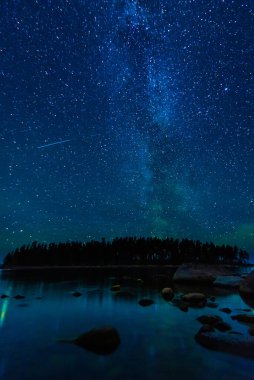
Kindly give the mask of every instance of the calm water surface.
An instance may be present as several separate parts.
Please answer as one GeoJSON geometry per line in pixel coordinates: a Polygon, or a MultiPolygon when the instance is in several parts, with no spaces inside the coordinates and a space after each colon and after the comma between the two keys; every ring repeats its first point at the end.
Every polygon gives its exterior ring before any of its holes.
{"type": "MultiPolygon", "coordinates": [[[[247,331],[247,327],[231,320],[229,316],[215,309],[208,308],[198,309],[191,309],[186,313],[162,299],[158,290],[139,286],[126,280],[122,289],[131,291],[136,296],[131,300],[117,299],[110,289],[113,279],[107,279],[99,281],[21,281],[2,278],[0,282],[0,292],[13,296],[17,294],[25,295],[25,300],[6,299],[0,301],[0,325],[1,329],[0,362],[0,380],[69,379],[132,379],[209,379],[254,380],[254,361],[204,349],[195,342],[194,335],[201,326],[195,319],[201,314],[219,314],[238,331],[247,331]],[[72,338],[94,327],[111,324],[117,328],[121,337],[121,344],[117,351],[109,356],[98,356],[72,344],[59,343],[57,339],[72,338]],[[149,297],[156,301],[154,305],[144,308],[138,305],[138,300],[143,297],[149,297]],[[83,293],[79,299],[72,296],[72,292],[77,290],[83,293]]],[[[225,292],[216,295],[219,307],[246,308],[247,306],[238,295],[225,292]]],[[[210,288],[207,295],[212,295],[210,288]]],[[[183,292],[189,289],[178,289],[183,292]]]]}

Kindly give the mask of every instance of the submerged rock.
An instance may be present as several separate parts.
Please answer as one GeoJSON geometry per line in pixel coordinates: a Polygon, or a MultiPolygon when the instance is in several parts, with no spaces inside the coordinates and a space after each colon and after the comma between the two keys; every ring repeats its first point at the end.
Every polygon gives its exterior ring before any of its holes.
{"type": "Polygon", "coordinates": [[[233,329],[232,328],[228,323],[227,323],[223,321],[219,322],[214,326],[215,328],[216,329],[222,332],[228,331],[233,329]]]}
{"type": "Polygon", "coordinates": [[[187,312],[189,307],[189,304],[185,302],[182,299],[176,298],[172,300],[173,305],[175,305],[177,307],[182,311],[187,312]]]}
{"type": "Polygon", "coordinates": [[[201,323],[205,325],[209,325],[214,326],[219,323],[224,321],[222,319],[220,316],[212,315],[204,315],[197,318],[197,320],[201,323]]]}
{"type": "Polygon", "coordinates": [[[14,296],[13,298],[17,300],[23,299],[26,297],[22,295],[17,294],[19,295],[14,296]]]}
{"type": "Polygon", "coordinates": [[[221,351],[248,358],[254,359],[254,337],[247,336],[238,334],[233,334],[218,332],[198,332],[195,336],[195,340],[201,345],[212,350],[221,351]]]}
{"type": "Polygon", "coordinates": [[[229,314],[233,311],[229,308],[225,307],[225,308],[218,309],[221,311],[225,313],[229,314]]]}
{"type": "Polygon", "coordinates": [[[215,331],[214,327],[213,326],[208,324],[205,324],[200,328],[199,333],[211,332],[215,331]]]}
{"type": "Polygon", "coordinates": [[[121,287],[122,286],[118,284],[116,285],[112,285],[111,287],[111,291],[120,291],[121,287]]]}
{"type": "Polygon", "coordinates": [[[202,293],[189,293],[184,295],[183,294],[182,299],[183,301],[191,305],[192,306],[202,307],[205,306],[206,302],[206,296],[202,293]]]}
{"type": "Polygon", "coordinates": [[[120,344],[120,337],[118,331],[114,327],[108,326],[104,326],[99,328],[95,328],[81,335],[74,340],[73,343],[89,351],[93,352],[97,354],[105,355],[113,353],[117,349],[120,344]]]}
{"type": "Polygon", "coordinates": [[[77,291],[75,292],[74,293],[73,291],[72,296],[77,297],[83,296],[81,295],[83,294],[77,291]]]}
{"type": "Polygon", "coordinates": [[[243,279],[239,276],[217,276],[214,282],[213,283],[214,286],[219,287],[231,289],[238,289],[242,280],[243,279]]]}
{"type": "Polygon", "coordinates": [[[174,293],[172,289],[167,287],[165,288],[163,288],[161,292],[163,298],[167,301],[171,300],[174,297],[174,293]]]}
{"type": "Polygon", "coordinates": [[[218,306],[218,304],[214,302],[208,302],[207,301],[206,306],[212,308],[217,308],[218,306]]]}
{"type": "Polygon", "coordinates": [[[138,302],[140,306],[146,307],[151,305],[155,303],[154,302],[153,300],[144,298],[145,299],[142,299],[138,302]]]}
{"type": "Polygon", "coordinates": [[[253,336],[254,336],[254,326],[251,326],[249,329],[249,334],[253,336]]]}
{"type": "Polygon", "coordinates": [[[238,314],[236,315],[231,316],[231,319],[236,320],[240,322],[246,323],[249,324],[254,324],[254,315],[238,314]]]}
{"type": "Polygon", "coordinates": [[[9,296],[5,294],[3,294],[2,296],[1,294],[1,299],[9,298],[9,296]]]}

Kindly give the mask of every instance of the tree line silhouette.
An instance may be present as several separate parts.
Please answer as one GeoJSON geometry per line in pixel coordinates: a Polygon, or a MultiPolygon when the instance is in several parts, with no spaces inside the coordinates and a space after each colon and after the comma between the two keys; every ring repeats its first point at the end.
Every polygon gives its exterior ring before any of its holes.
{"type": "Polygon", "coordinates": [[[189,262],[213,264],[247,264],[249,257],[248,253],[236,246],[224,245],[219,246],[212,243],[202,243],[199,241],[184,239],[180,240],[171,238],[161,239],[155,237],[151,238],[124,237],[126,238],[116,238],[109,242],[104,238],[100,241],[90,241],[85,243],[79,242],[51,243],[49,244],[34,242],[28,245],[24,245],[7,254],[2,265],[6,268],[16,266],[96,266],[119,265],[158,265],[169,264],[176,265],[189,262]]]}

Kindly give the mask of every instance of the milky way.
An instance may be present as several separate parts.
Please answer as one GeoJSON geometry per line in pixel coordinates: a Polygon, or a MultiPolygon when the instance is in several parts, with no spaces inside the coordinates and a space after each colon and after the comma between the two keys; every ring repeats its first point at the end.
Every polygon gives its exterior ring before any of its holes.
{"type": "Polygon", "coordinates": [[[254,131],[253,127],[254,27],[253,1],[213,0],[182,1],[164,0],[137,1],[133,0],[55,0],[2,0],[0,6],[0,169],[0,247],[2,254],[22,244],[37,241],[87,240],[129,235],[185,237],[220,243],[237,244],[250,251],[254,249],[254,131]]]}

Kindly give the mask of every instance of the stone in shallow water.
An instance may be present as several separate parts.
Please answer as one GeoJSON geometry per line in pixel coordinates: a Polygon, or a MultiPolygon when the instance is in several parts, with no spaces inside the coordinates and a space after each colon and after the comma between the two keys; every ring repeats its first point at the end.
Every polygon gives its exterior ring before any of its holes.
{"type": "Polygon", "coordinates": [[[229,308],[225,307],[225,308],[218,309],[221,311],[225,313],[229,314],[233,311],[229,308]]]}
{"type": "Polygon", "coordinates": [[[249,324],[254,324],[254,315],[238,314],[236,315],[234,315],[230,317],[234,320],[238,320],[237,321],[249,324]]]}
{"type": "Polygon", "coordinates": [[[9,296],[5,294],[3,294],[2,296],[1,294],[1,299],[9,298],[9,296]]]}
{"type": "Polygon", "coordinates": [[[83,294],[77,291],[75,292],[74,292],[71,294],[75,297],[79,297],[83,294]]]}
{"type": "Polygon", "coordinates": [[[97,354],[106,355],[113,353],[117,349],[120,344],[120,337],[118,331],[114,327],[108,326],[104,326],[99,328],[95,328],[83,334],[76,338],[73,342],[74,343],[79,346],[97,354]]]}
{"type": "Polygon", "coordinates": [[[201,323],[207,325],[209,325],[214,326],[220,322],[223,322],[222,318],[218,316],[214,315],[204,315],[197,318],[197,320],[201,323]]]}
{"type": "Polygon", "coordinates": [[[185,303],[186,302],[192,306],[203,307],[206,303],[206,296],[202,293],[189,293],[184,295],[183,294],[182,299],[185,303]]]}
{"type": "Polygon", "coordinates": [[[206,306],[212,308],[217,308],[218,306],[218,304],[214,302],[208,302],[207,301],[206,306]]]}
{"type": "Polygon", "coordinates": [[[172,300],[173,305],[174,305],[180,309],[182,311],[187,312],[188,310],[189,304],[185,302],[182,299],[176,298],[172,300]]]}
{"type": "Polygon", "coordinates": [[[19,295],[19,294],[13,297],[17,300],[23,299],[26,297],[22,295],[19,295]]]}
{"type": "Polygon", "coordinates": [[[138,302],[140,306],[146,307],[151,305],[154,304],[154,301],[150,299],[144,299],[146,298],[142,299],[138,302]]]}
{"type": "Polygon", "coordinates": [[[195,340],[201,345],[212,350],[221,351],[248,358],[254,359],[254,337],[247,336],[238,334],[233,334],[218,332],[212,332],[202,333],[198,332],[195,336],[195,340]]]}
{"type": "Polygon", "coordinates": [[[249,334],[253,336],[254,336],[254,326],[251,326],[249,329],[249,334]]]}
{"type": "Polygon", "coordinates": [[[220,322],[219,322],[214,326],[215,328],[216,329],[222,332],[228,331],[232,329],[232,327],[227,323],[222,321],[220,322]]]}
{"type": "Polygon", "coordinates": [[[174,296],[174,293],[172,289],[168,287],[164,288],[163,288],[161,292],[163,298],[167,301],[171,300],[174,296]]]}

